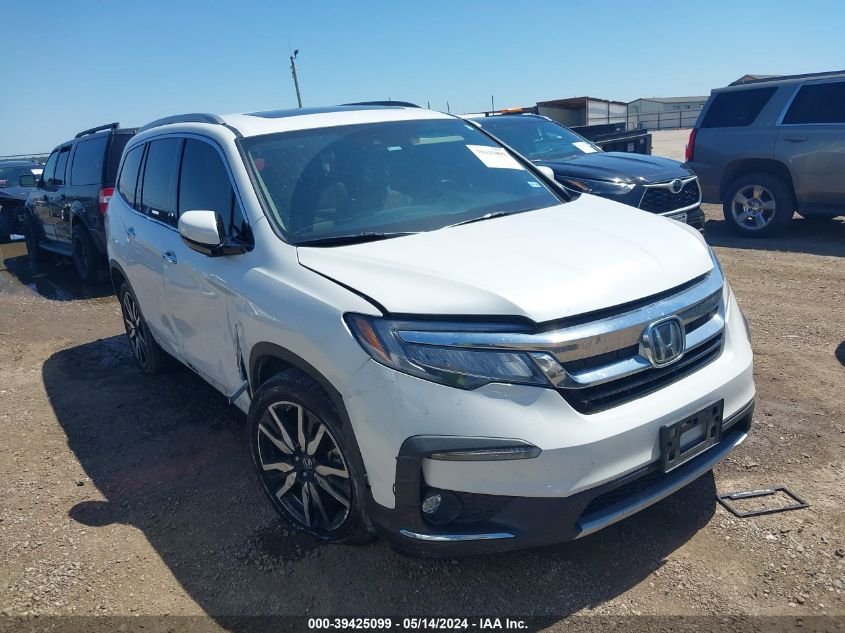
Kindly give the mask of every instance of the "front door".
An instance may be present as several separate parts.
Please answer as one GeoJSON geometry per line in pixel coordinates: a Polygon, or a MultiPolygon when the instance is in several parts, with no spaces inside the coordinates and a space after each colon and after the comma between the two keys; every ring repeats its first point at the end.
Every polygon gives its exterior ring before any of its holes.
{"type": "Polygon", "coordinates": [[[71,223],[70,219],[71,207],[66,194],[67,190],[67,180],[69,172],[68,161],[72,147],[69,145],[60,149],[54,175],[51,181],[51,186],[47,188],[47,201],[56,241],[70,248],[71,244],[71,223]]]}
{"type": "Polygon", "coordinates": [[[40,226],[44,238],[51,241],[55,240],[55,235],[52,218],[49,207],[48,200],[48,189],[55,173],[55,169],[59,154],[58,149],[50,155],[37,185],[31,194],[30,201],[31,208],[37,222],[40,226]]]}
{"type": "MultiPolygon", "coordinates": [[[[170,313],[183,358],[201,375],[223,393],[230,395],[242,384],[238,308],[240,297],[241,280],[248,270],[250,254],[211,257],[192,250],[180,239],[168,255],[168,263],[165,268],[165,287],[170,313]]],[[[179,184],[178,209],[180,214],[192,210],[213,210],[221,216],[227,232],[237,238],[245,231],[243,216],[222,156],[215,145],[198,139],[190,138],[185,141],[179,184]]]]}

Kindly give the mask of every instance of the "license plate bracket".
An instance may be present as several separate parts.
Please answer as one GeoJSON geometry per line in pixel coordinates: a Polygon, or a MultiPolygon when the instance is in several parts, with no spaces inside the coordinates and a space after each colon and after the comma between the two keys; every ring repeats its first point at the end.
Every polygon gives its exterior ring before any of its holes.
{"type": "Polygon", "coordinates": [[[687,212],[679,212],[677,213],[669,213],[664,217],[675,220],[682,223],[687,223],[687,212]]]}
{"type": "Polygon", "coordinates": [[[682,465],[721,441],[724,401],[720,400],[677,422],[661,427],[660,432],[661,454],[661,466],[664,473],[672,470],[682,465]]]}

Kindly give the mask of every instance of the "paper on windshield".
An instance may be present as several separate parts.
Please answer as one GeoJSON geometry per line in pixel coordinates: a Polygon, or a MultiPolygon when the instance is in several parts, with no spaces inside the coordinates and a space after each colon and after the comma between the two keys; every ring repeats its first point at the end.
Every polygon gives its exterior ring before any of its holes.
{"type": "Polygon", "coordinates": [[[523,170],[525,168],[502,148],[498,147],[471,145],[466,146],[471,151],[489,168],[499,168],[523,170]]]}
{"type": "Polygon", "coordinates": [[[590,144],[590,143],[582,141],[577,141],[572,143],[575,147],[579,149],[585,153],[593,153],[597,151],[595,147],[590,144]]]}

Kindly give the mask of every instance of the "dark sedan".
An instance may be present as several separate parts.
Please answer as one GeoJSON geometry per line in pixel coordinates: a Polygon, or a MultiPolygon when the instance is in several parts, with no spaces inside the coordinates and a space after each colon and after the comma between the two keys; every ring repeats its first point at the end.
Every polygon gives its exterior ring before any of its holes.
{"type": "Polygon", "coordinates": [[[697,177],[687,166],[674,160],[646,155],[620,152],[606,152],[571,130],[543,116],[526,114],[513,115],[495,115],[471,120],[535,163],[553,170],[557,181],[571,189],[600,196],[681,221],[699,229],[703,228],[704,216],[700,208],[701,196],[697,177]]]}
{"type": "Polygon", "coordinates": [[[22,234],[22,230],[19,221],[24,209],[24,204],[31,189],[43,170],[43,165],[34,161],[26,160],[0,160],[0,243],[5,243],[9,241],[12,234],[22,234]]]}

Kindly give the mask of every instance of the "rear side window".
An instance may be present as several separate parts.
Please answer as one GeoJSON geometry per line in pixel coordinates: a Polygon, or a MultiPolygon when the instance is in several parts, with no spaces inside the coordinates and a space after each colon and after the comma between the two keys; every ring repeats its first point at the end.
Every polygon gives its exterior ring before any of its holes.
{"type": "Polygon", "coordinates": [[[701,125],[702,128],[734,127],[744,127],[752,124],[776,90],[776,87],[766,87],[753,89],[725,92],[717,94],[706,113],[701,125]]]}
{"type": "Polygon", "coordinates": [[[177,172],[181,147],[181,139],[169,138],[152,141],[149,146],[145,163],[142,189],[141,212],[172,225],[176,226],[176,186],[177,172]]]}
{"type": "Polygon", "coordinates": [[[57,160],[55,173],[52,182],[53,186],[60,186],[66,184],[66,169],[68,160],[70,153],[70,147],[61,150],[57,160]]]}
{"type": "Polygon", "coordinates": [[[179,213],[194,210],[213,210],[222,217],[228,234],[234,238],[245,239],[248,231],[222,158],[216,149],[211,144],[188,138],[185,143],[179,190],[179,213]]]}
{"type": "Polygon", "coordinates": [[[102,178],[103,160],[108,137],[104,135],[93,139],[79,142],[76,146],[72,163],[70,179],[70,185],[86,185],[99,184],[102,178]]]}
{"type": "Polygon", "coordinates": [[[783,124],[845,123],[845,82],[830,82],[804,85],[799,90],[782,121],[783,124]]]}
{"type": "Polygon", "coordinates": [[[119,193],[129,205],[137,209],[140,206],[136,200],[136,194],[138,179],[143,153],[144,145],[139,145],[128,152],[125,159],[118,184],[118,189],[119,193]]]}

